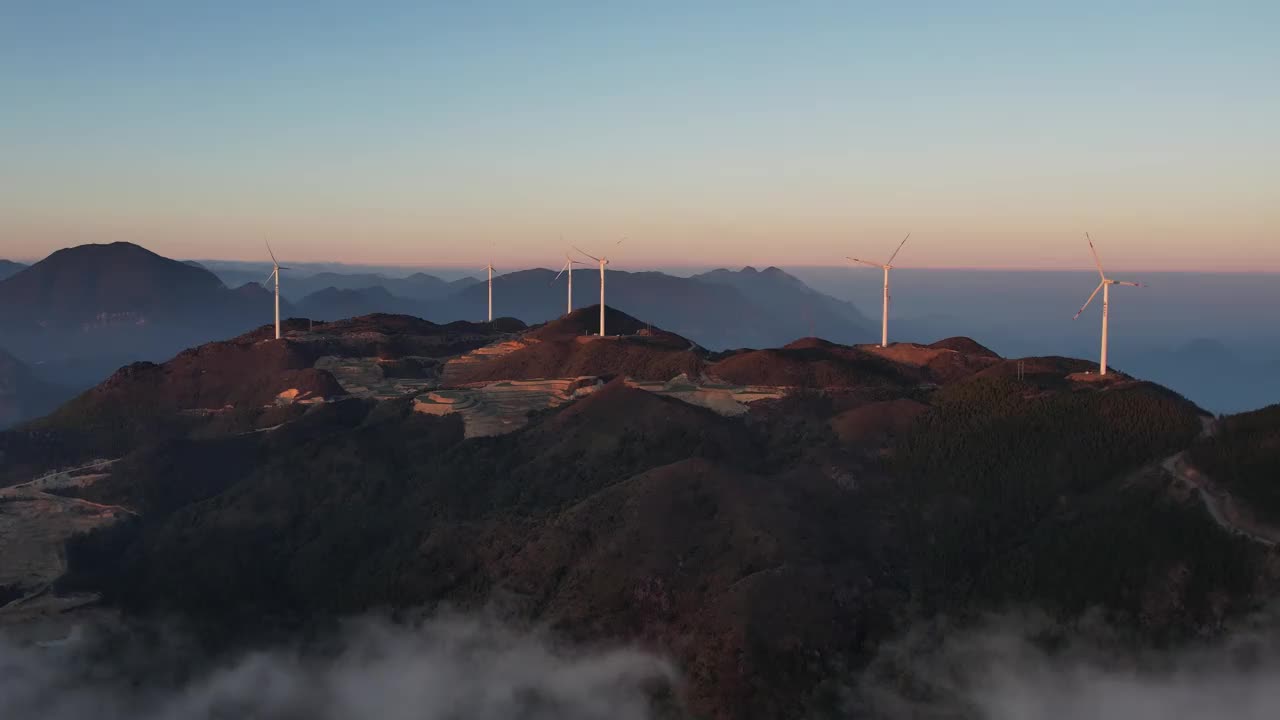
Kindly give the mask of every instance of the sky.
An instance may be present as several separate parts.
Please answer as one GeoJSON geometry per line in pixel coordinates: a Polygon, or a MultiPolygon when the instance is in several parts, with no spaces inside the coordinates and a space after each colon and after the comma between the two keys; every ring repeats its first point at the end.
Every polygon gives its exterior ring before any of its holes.
{"type": "Polygon", "coordinates": [[[833,2],[426,2],[177,2],[0,0],[0,256],[31,260],[72,244],[129,240],[178,258],[259,259],[266,239],[288,260],[445,266],[553,264],[570,242],[594,253],[628,236],[611,258],[618,268],[660,265],[835,265],[847,255],[887,257],[905,233],[914,233],[898,264],[917,267],[1072,268],[1090,265],[1083,232],[1091,231],[1110,269],[1280,271],[1280,3],[1270,2],[833,2]]]}

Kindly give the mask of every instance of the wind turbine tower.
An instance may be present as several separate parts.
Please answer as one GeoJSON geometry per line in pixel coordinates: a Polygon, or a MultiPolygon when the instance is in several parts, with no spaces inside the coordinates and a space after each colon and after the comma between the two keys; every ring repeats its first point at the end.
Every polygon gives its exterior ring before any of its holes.
{"type": "Polygon", "coordinates": [[[1140,282],[1114,280],[1107,277],[1095,248],[1087,231],[1086,237],[1100,276],[1100,283],[1090,296],[1086,302],[1076,314],[1073,319],[1078,319],[1101,290],[1103,294],[1102,311],[1101,350],[1100,355],[1100,375],[1106,376],[1107,372],[1108,346],[1109,290],[1110,286],[1115,285],[1138,287],[1146,287],[1140,282]]]}
{"type": "Polygon", "coordinates": [[[573,313],[573,299],[572,268],[574,264],[581,264],[581,262],[575,259],[566,252],[566,259],[565,263],[552,281],[552,285],[563,274],[567,274],[568,295],[566,315],[573,313]]]}
{"type": "Polygon", "coordinates": [[[266,244],[273,263],[273,271],[268,275],[268,280],[274,280],[274,311],[275,339],[281,339],[280,306],[280,270],[290,270],[290,268],[279,265],[268,242],[266,244]]]}
{"type": "Polygon", "coordinates": [[[892,263],[910,236],[909,232],[886,263],[882,264],[851,257],[846,258],[850,261],[871,267],[883,269],[882,328],[882,334],[881,347],[887,347],[887,331],[890,297],[890,271],[893,267],[892,263]]]}
{"type": "MultiPolygon", "coordinates": [[[[599,264],[600,279],[600,324],[599,337],[605,337],[605,279],[606,267],[609,263],[607,256],[596,257],[574,246],[575,250],[585,256],[595,261],[599,264]]],[[[620,245],[626,238],[624,237],[616,242],[614,247],[620,245]]]]}
{"type": "Polygon", "coordinates": [[[488,306],[487,321],[492,323],[493,319],[493,272],[495,268],[490,261],[484,269],[487,271],[488,299],[488,306]]]}

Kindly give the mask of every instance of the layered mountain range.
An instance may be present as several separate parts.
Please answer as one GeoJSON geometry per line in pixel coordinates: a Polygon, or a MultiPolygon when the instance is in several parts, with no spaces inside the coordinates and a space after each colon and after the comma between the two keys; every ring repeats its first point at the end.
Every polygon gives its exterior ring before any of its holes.
{"type": "MultiPolygon", "coordinates": [[[[221,278],[198,263],[170,260],[128,242],[85,246],[63,249],[28,267],[15,264],[0,281],[0,335],[7,350],[40,372],[44,381],[83,390],[133,361],[163,361],[185,348],[244,332],[272,319],[273,296],[258,273],[224,270],[221,278]]],[[[689,278],[654,272],[636,273],[609,271],[610,305],[688,336],[701,345],[713,349],[780,345],[804,334],[817,334],[845,343],[869,337],[868,323],[853,306],[817,292],[775,267],[760,271],[748,268],[739,272],[719,271],[689,278]]],[[[407,314],[443,323],[460,318],[483,320],[488,315],[487,284],[468,278],[449,282],[421,272],[402,278],[370,273],[321,272],[309,275],[285,272],[282,279],[281,316],[331,321],[373,313],[407,314]]],[[[496,314],[535,324],[557,318],[565,312],[565,278],[554,284],[555,272],[529,269],[498,276],[494,292],[496,314]]],[[[599,297],[590,281],[576,293],[579,307],[599,297]]]]}
{"type": "Polygon", "coordinates": [[[1,513],[45,529],[40,539],[7,540],[0,557],[24,567],[20,578],[0,566],[0,585],[27,614],[58,598],[89,597],[134,617],[184,618],[215,651],[374,608],[484,609],[585,642],[624,641],[673,659],[683,681],[654,699],[672,717],[841,717],[859,698],[857,675],[887,642],[921,620],[944,616],[961,625],[996,609],[1033,606],[1052,619],[1058,639],[1102,618],[1127,630],[1113,642],[1133,648],[1174,645],[1210,636],[1274,598],[1278,568],[1268,536],[1275,498],[1259,486],[1280,467],[1274,411],[1218,421],[1175,392],[1119,373],[1098,377],[1088,361],[1059,357],[1005,359],[968,337],[879,348],[810,337],[765,349],[712,351],[685,335],[609,306],[606,338],[590,335],[600,322],[598,305],[534,326],[517,319],[439,324],[409,316],[378,314],[333,322],[291,321],[278,341],[268,327],[187,350],[167,362],[131,364],[46,417],[0,434],[1,513]]]}

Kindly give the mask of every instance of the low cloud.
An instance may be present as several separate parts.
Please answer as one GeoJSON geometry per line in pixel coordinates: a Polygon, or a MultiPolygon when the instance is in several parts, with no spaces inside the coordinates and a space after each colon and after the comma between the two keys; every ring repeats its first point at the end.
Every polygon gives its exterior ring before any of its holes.
{"type": "Polygon", "coordinates": [[[1124,637],[1100,624],[1087,624],[1065,635],[1045,619],[1036,617],[994,618],[973,629],[954,629],[941,622],[918,626],[897,642],[886,645],[863,677],[851,716],[891,719],[1060,720],[1272,720],[1280,715],[1280,619],[1268,613],[1217,639],[1167,652],[1133,652],[1124,637]]]}
{"type": "Polygon", "coordinates": [[[259,651],[213,661],[202,660],[192,644],[174,640],[179,636],[153,628],[142,634],[81,637],[55,647],[16,644],[0,635],[0,718],[7,720],[192,720],[232,718],[323,720],[375,718],[382,720],[596,719],[639,720],[653,716],[654,696],[669,695],[677,680],[672,666],[659,657],[629,649],[569,650],[544,634],[517,631],[492,620],[445,617],[407,625],[379,619],[356,620],[321,647],[259,651]]]}

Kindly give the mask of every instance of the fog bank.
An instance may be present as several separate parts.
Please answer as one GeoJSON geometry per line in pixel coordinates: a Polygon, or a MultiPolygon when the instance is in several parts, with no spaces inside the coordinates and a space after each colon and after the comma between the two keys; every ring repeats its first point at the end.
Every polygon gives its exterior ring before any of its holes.
{"type": "Polygon", "coordinates": [[[377,717],[382,720],[597,719],[639,720],[652,717],[652,698],[670,690],[676,681],[673,668],[662,659],[630,649],[576,650],[561,647],[546,635],[518,631],[488,620],[447,618],[406,625],[368,618],[353,622],[322,647],[272,649],[204,662],[190,645],[161,630],[148,633],[148,638],[87,635],[57,646],[19,645],[0,634],[0,718],[7,720],[195,720],[221,718],[336,720],[377,717]]]}
{"type": "Polygon", "coordinates": [[[1256,617],[1224,637],[1175,651],[1135,653],[1122,649],[1129,644],[1103,625],[1088,625],[1064,638],[1043,617],[994,618],[974,629],[957,630],[940,623],[919,626],[899,641],[885,646],[862,679],[851,716],[899,719],[970,718],[985,720],[1207,720],[1211,719],[1260,720],[1275,718],[1280,712],[1280,619],[1270,613],[1256,617]]]}

